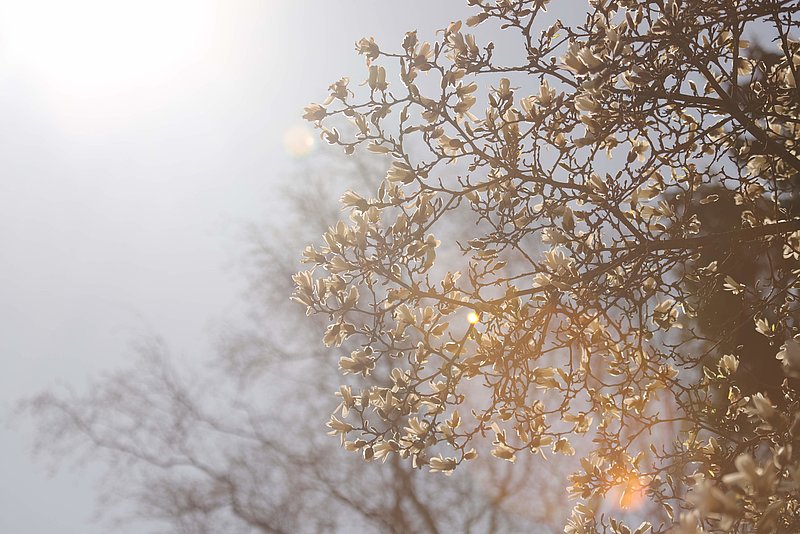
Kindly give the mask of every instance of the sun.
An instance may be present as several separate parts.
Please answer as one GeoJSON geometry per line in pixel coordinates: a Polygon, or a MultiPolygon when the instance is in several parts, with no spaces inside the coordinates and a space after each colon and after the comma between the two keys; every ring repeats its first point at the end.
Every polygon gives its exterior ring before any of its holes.
{"type": "Polygon", "coordinates": [[[33,81],[38,89],[73,106],[84,102],[88,105],[103,106],[109,101],[124,102],[126,98],[143,94],[164,95],[179,77],[188,76],[202,68],[203,58],[215,53],[215,4],[204,0],[140,0],[133,2],[102,0],[33,0],[0,3],[0,55],[5,66],[33,81]]]}

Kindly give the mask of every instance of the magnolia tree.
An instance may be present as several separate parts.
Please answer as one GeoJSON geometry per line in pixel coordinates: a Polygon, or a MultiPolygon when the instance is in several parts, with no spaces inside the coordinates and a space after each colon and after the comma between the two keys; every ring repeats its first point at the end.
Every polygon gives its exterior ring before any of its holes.
{"type": "Polygon", "coordinates": [[[447,474],[471,467],[486,442],[497,462],[514,462],[533,453],[549,458],[574,455],[569,493],[576,501],[565,532],[800,532],[800,422],[798,312],[800,229],[798,198],[800,96],[797,86],[800,51],[797,2],[776,0],[591,0],[577,22],[554,20],[546,1],[468,0],[476,13],[465,22],[452,22],[429,43],[412,31],[393,49],[366,38],[356,44],[367,65],[366,82],[354,88],[346,77],[331,85],[327,100],[307,107],[305,118],[319,126],[322,138],[352,154],[358,147],[391,157],[391,168],[371,194],[346,193],[341,200],[350,216],[324,233],[325,245],[306,248],[303,259],[311,268],[295,275],[295,300],[329,322],[323,341],[330,347],[356,344],[353,351],[339,359],[341,403],[327,424],[345,448],[382,461],[400,456],[416,467],[447,474]],[[601,503],[612,493],[624,502],[647,501],[647,522],[626,525],[601,503]],[[784,373],[771,384],[747,379],[753,368],[779,363],[784,373]],[[730,339],[749,331],[765,340],[757,354],[730,339]],[[709,315],[722,294],[734,309],[719,322],[709,315]],[[721,228],[710,215],[719,201],[733,214],[721,228]],[[739,261],[745,249],[753,267],[745,278],[739,261]]]}

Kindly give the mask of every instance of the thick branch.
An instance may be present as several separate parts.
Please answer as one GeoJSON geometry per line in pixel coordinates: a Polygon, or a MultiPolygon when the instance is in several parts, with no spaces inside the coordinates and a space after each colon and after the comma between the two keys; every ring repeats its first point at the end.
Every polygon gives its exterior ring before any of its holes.
{"type": "MultiPolygon", "coordinates": [[[[611,250],[624,253],[606,264],[599,266],[573,278],[565,281],[565,283],[574,285],[597,277],[644,254],[657,251],[668,250],[693,250],[704,246],[726,244],[730,245],[754,240],[763,237],[780,235],[800,230],[800,218],[757,227],[739,229],[689,238],[681,238],[647,241],[611,250]]],[[[517,292],[512,296],[519,297],[541,293],[547,290],[550,286],[543,286],[517,292]]],[[[487,304],[500,304],[509,297],[507,296],[490,302],[487,304]]]]}
{"type": "Polygon", "coordinates": [[[694,249],[710,245],[741,243],[768,236],[775,236],[800,230],[800,218],[773,224],[738,229],[688,238],[681,238],[652,241],[638,244],[632,247],[625,247],[629,250],[637,250],[650,251],[684,249],[694,249]]]}

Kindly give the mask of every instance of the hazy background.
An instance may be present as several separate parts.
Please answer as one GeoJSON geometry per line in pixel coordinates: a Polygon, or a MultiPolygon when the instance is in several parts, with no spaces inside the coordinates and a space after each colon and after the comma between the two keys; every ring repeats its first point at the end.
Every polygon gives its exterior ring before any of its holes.
{"type": "MultiPolygon", "coordinates": [[[[354,52],[355,40],[370,35],[388,47],[398,48],[405,30],[418,29],[424,39],[451,20],[468,16],[467,4],[460,0],[386,2],[230,0],[83,0],[21,1],[1,0],[0,5],[0,363],[0,414],[4,418],[17,400],[62,382],[80,389],[89,377],[115,368],[132,355],[129,344],[141,333],[161,334],[175,354],[201,360],[212,350],[214,326],[238,317],[243,284],[236,268],[244,224],[280,213],[282,201],[274,184],[296,164],[309,137],[300,118],[304,104],[325,99],[327,86],[343,75],[364,76],[363,59],[354,52]]],[[[99,533],[107,530],[90,523],[95,505],[90,476],[84,471],[63,471],[49,479],[44,464],[31,460],[23,424],[8,428],[0,424],[0,533],[99,533]]]]}

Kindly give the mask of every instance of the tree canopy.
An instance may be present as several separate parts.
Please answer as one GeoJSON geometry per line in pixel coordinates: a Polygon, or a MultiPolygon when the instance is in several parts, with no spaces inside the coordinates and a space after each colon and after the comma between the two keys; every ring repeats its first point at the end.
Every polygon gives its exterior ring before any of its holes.
{"type": "Polygon", "coordinates": [[[446,26],[430,43],[411,31],[395,49],[363,38],[356,49],[366,59],[366,81],[356,88],[346,77],[332,84],[326,101],[306,107],[305,118],[319,126],[322,138],[350,154],[360,148],[392,158],[387,175],[369,196],[347,191],[341,201],[349,216],[324,233],[324,245],[307,247],[302,258],[311,268],[296,274],[294,300],[328,321],[324,344],[354,346],[338,363],[344,379],[329,427],[345,447],[371,460],[408,459],[413,466],[447,474],[467,467],[486,439],[496,460],[513,462],[525,454],[574,456],[569,492],[576,502],[565,532],[790,532],[800,530],[800,446],[798,306],[800,243],[798,122],[800,49],[797,2],[776,0],[590,0],[586,14],[573,21],[555,20],[547,10],[549,1],[469,0],[475,16],[446,26]],[[624,504],[646,497],[649,522],[627,526],[602,509],[601,500],[616,491],[624,504]],[[730,343],[750,331],[765,343],[730,343]],[[753,376],[770,365],[784,374],[753,376]],[[729,309],[720,320],[719,301],[729,309]]]}

